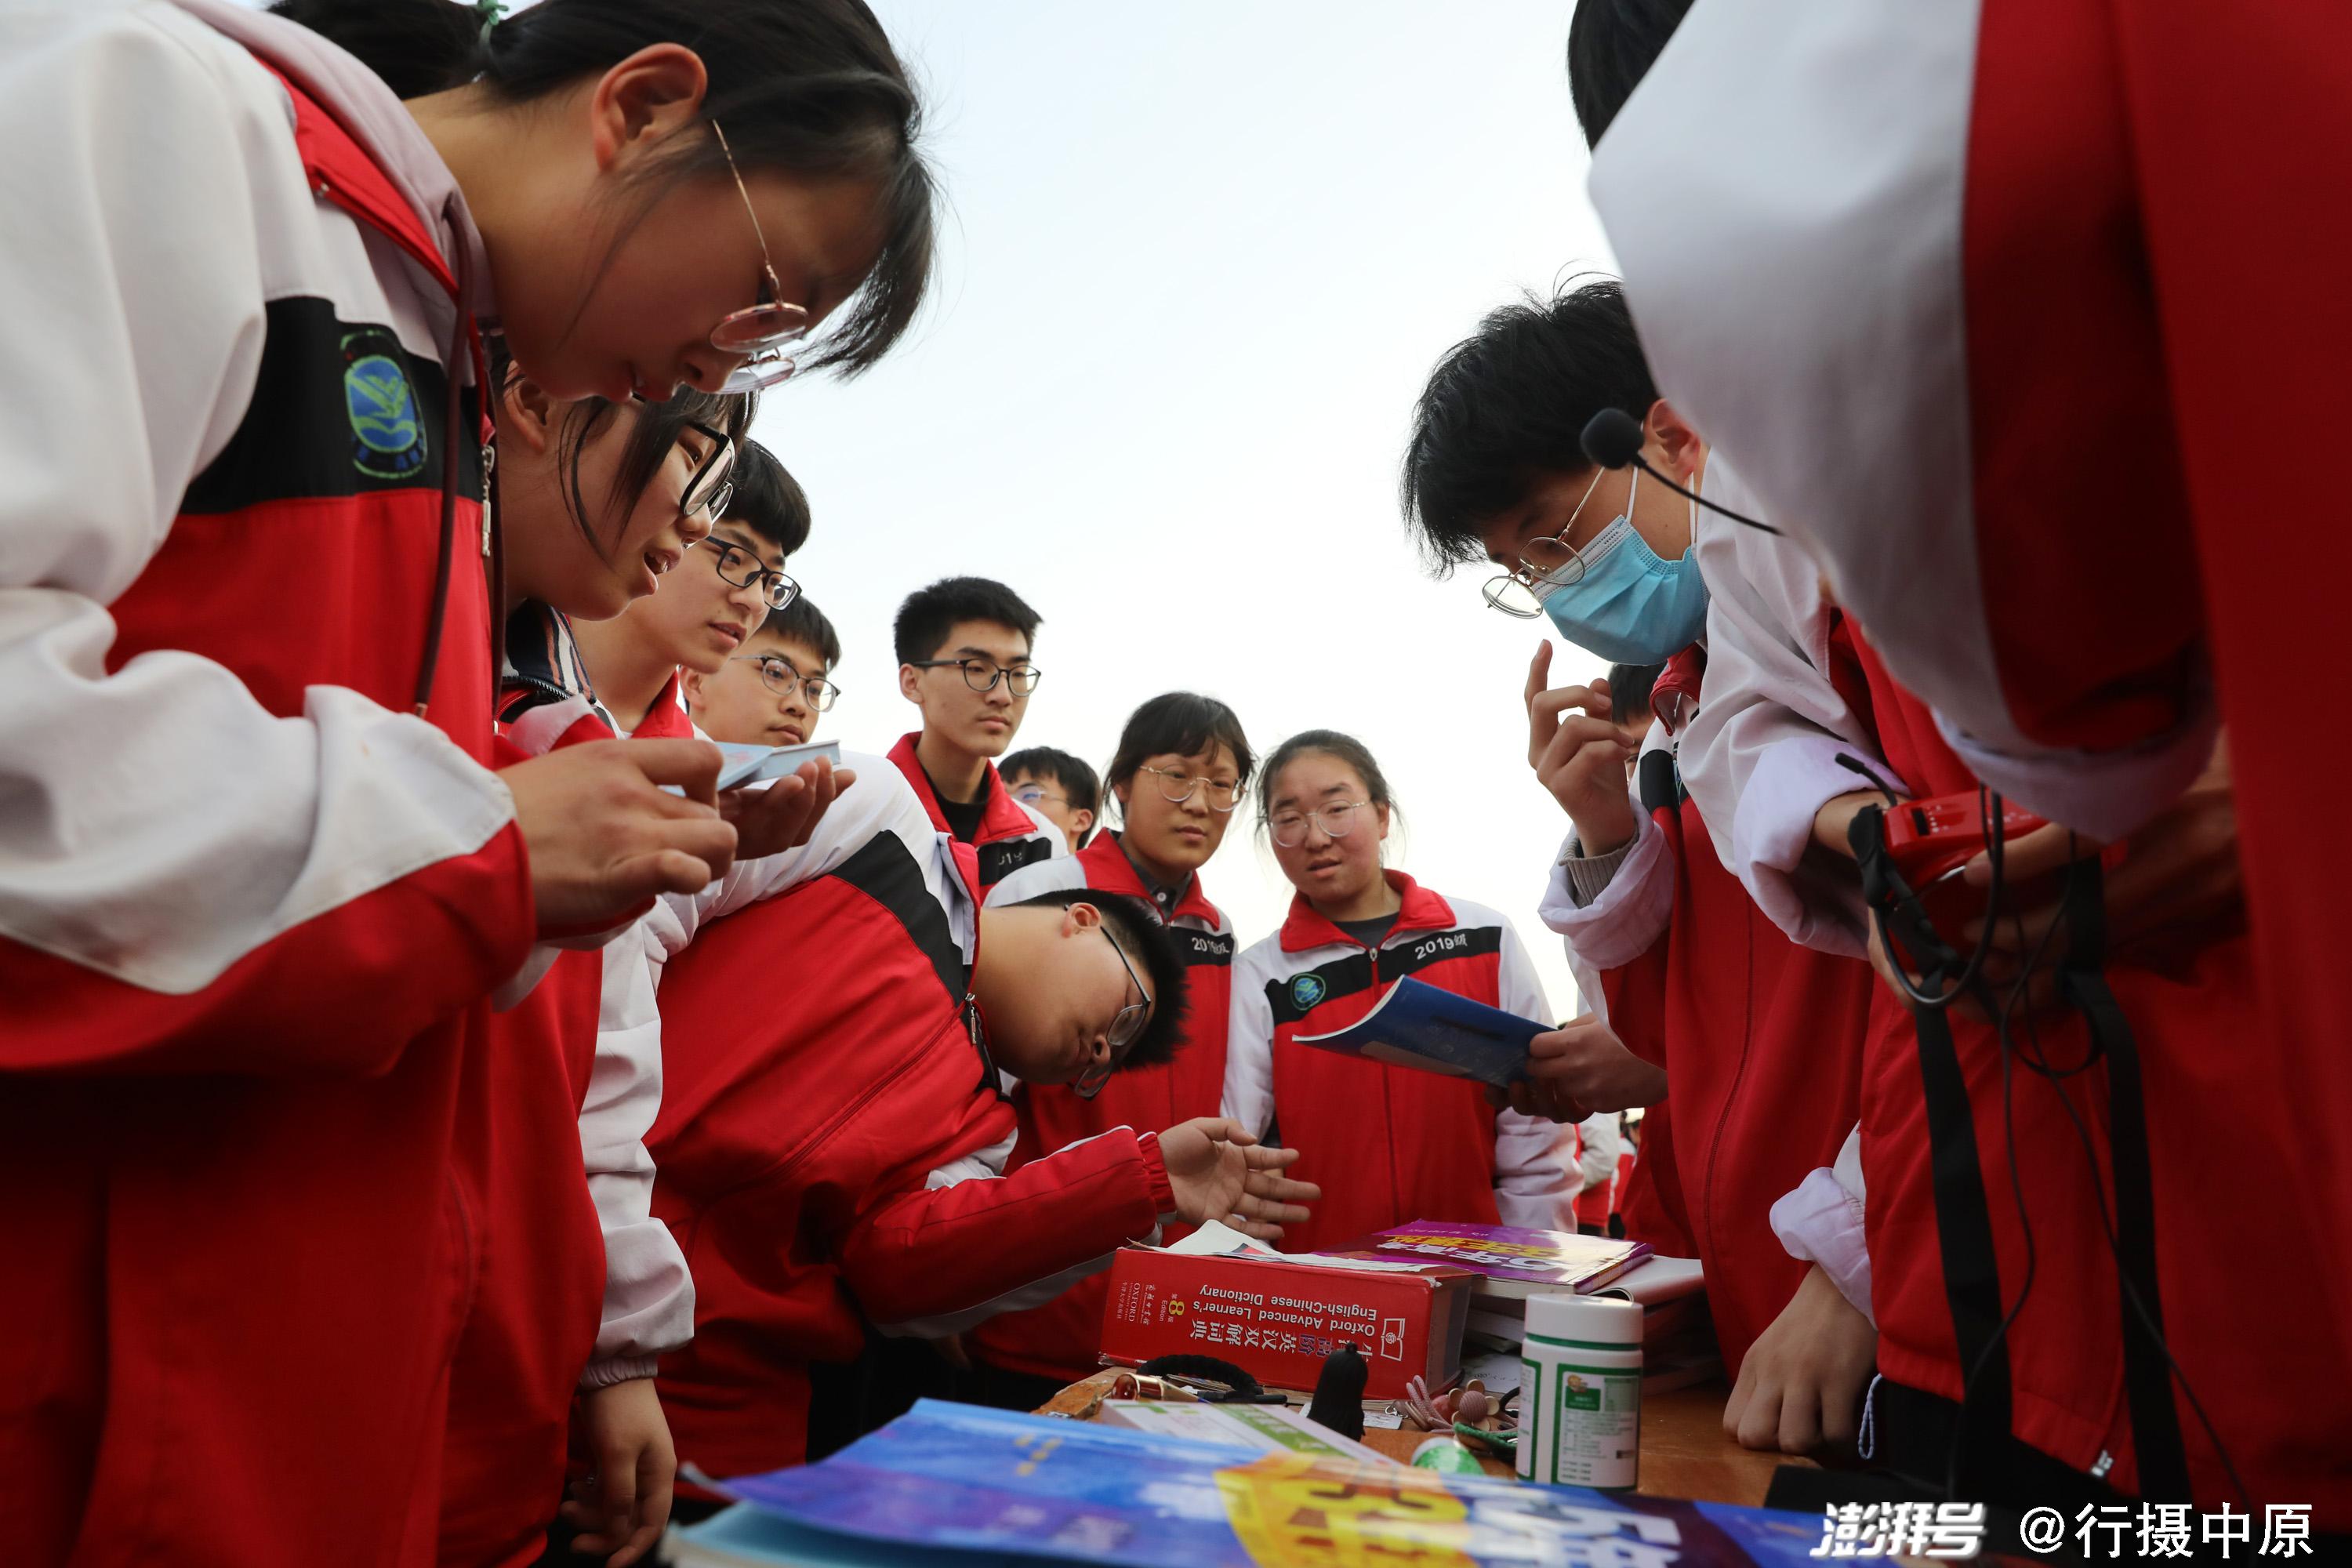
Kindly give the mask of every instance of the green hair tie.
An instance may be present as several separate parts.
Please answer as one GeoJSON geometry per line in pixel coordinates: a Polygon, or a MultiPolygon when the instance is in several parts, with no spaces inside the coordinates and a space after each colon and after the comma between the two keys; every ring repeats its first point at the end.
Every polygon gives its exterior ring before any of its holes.
{"type": "Polygon", "coordinates": [[[481,18],[479,41],[486,46],[493,28],[505,17],[508,8],[503,0],[477,0],[474,8],[481,18]]]}

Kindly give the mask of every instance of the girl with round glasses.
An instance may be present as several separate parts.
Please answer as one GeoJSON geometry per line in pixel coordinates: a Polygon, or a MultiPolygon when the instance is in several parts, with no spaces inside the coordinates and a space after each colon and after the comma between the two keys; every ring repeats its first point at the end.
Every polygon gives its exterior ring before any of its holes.
{"type": "Polygon", "coordinates": [[[1256,782],[1257,807],[1281,870],[1297,891],[1284,925],[1234,960],[1223,1114],[1301,1152],[1299,1170],[1320,1174],[1327,1196],[1305,1224],[1290,1227],[1283,1245],[1293,1251],[1326,1248],[1420,1219],[1575,1231],[1574,1131],[1491,1104],[1482,1085],[1297,1046],[1296,1037],[1342,1029],[1368,1014],[1395,981],[1407,975],[1532,1020],[1552,1017],[1528,956],[1507,920],[1493,910],[1427,889],[1383,862],[1395,809],[1385,775],[1362,742],[1333,731],[1310,731],[1286,740],[1265,762],[1256,782]]]}
{"type": "MultiPolygon", "coordinates": [[[[1200,873],[1222,843],[1251,779],[1255,759],[1238,716],[1224,702],[1192,692],[1171,692],[1148,700],[1129,716],[1105,778],[1107,794],[1118,806],[1119,828],[1098,833],[1076,855],[1030,865],[1007,876],[990,894],[989,903],[1013,902],[1052,890],[1083,888],[1123,895],[1148,908],[1176,938],[1186,965],[1191,1011],[1173,1062],[1125,1071],[1109,1050],[1074,1086],[1024,1085],[1015,1095],[1021,1127],[1014,1164],[1121,1126],[1163,1127],[1217,1113],[1223,1089],[1230,967],[1235,945],[1231,926],[1203,890],[1200,873]]],[[[974,1398],[1015,1408],[1033,1408],[1062,1386],[1097,1370],[1106,1297],[1106,1275],[1082,1280],[1046,1306],[991,1319],[971,1335],[974,1398]]]]}

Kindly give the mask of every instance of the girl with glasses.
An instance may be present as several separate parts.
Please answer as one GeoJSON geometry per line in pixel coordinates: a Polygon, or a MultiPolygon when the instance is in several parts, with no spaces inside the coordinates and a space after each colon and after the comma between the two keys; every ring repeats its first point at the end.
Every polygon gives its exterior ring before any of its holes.
{"type": "Polygon", "coordinates": [[[1223,1111],[1244,1128],[1300,1151],[1299,1170],[1320,1178],[1327,1195],[1305,1224],[1289,1227],[1284,1246],[1296,1251],[1328,1248],[1420,1219],[1575,1231],[1574,1131],[1490,1103],[1482,1085],[1298,1047],[1295,1037],[1342,1029],[1369,1012],[1393,982],[1407,975],[1532,1020],[1552,1017],[1527,954],[1503,915],[1466,900],[1441,895],[1382,863],[1395,807],[1384,774],[1363,743],[1334,731],[1310,731],[1286,740],[1265,763],[1256,785],[1259,816],[1296,895],[1282,929],[1246,950],[1234,962],[1223,1111]]]}
{"type": "MultiPolygon", "coordinates": [[[[1106,789],[1118,809],[1120,828],[1101,832],[1073,856],[1031,865],[1011,874],[990,892],[989,904],[1014,903],[1050,890],[1082,889],[1123,895],[1147,909],[1174,936],[1186,966],[1192,1010],[1172,1063],[1125,1070],[1113,1056],[1072,1087],[1024,1084],[1015,1095],[1021,1123],[1013,1165],[1121,1126],[1156,1129],[1217,1113],[1223,1084],[1229,972],[1235,944],[1231,926],[1203,890],[1200,872],[1220,847],[1253,773],[1255,758],[1237,714],[1221,700],[1190,692],[1171,692],[1144,702],[1128,720],[1106,776],[1106,789]]],[[[970,1335],[974,1399],[1013,1408],[1033,1408],[1066,1384],[1097,1371],[1108,1277],[1096,1274],[1042,1307],[990,1320],[970,1335]]]]}
{"type": "Polygon", "coordinates": [[[793,333],[835,318],[803,364],[864,368],[904,331],[930,271],[932,185],[914,146],[918,103],[887,38],[856,0],[548,0],[509,19],[436,0],[289,0],[293,20],[216,0],[14,7],[0,65],[0,171],[13,226],[41,243],[6,247],[0,363],[16,387],[0,458],[0,993],[38,1000],[0,1030],[0,1165],[50,1216],[15,1261],[45,1286],[0,1353],[0,1454],[26,1456],[11,1555],[26,1562],[174,1556],[194,1541],[240,1563],[336,1562],[354,1541],[402,1568],[432,1560],[445,1370],[486,1261],[526,1244],[488,1231],[455,1156],[459,1129],[480,1130],[492,992],[515,982],[540,931],[602,930],[664,888],[700,886],[729,865],[735,836],[707,803],[661,794],[664,783],[708,793],[716,760],[699,746],[601,748],[512,763],[493,743],[498,523],[485,515],[483,322],[552,400],[628,399],[772,375],[793,333]]]}

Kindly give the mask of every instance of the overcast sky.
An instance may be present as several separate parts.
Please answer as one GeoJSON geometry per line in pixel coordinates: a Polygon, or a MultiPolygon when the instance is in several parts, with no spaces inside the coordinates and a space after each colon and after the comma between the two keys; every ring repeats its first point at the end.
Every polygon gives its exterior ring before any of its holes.
{"type": "MultiPolygon", "coordinates": [[[[792,569],[845,636],[840,701],[819,733],[877,752],[916,721],[896,688],[889,622],[908,590],[950,573],[1001,577],[1045,616],[1034,654],[1044,677],[1016,743],[1055,744],[1103,765],[1135,705],[1172,688],[1203,690],[1234,705],[1260,752],[1311,726],[1353,732],[1382,761],[1405,816],[1389,863],[1513,918],[1562,1016],[1575,994],[1559,945],[1533,913],[1566,822],[1527,769],[1520,688],[1544,623],[1516,622],[1484,607],[1477,573],[1430,582],[1398,518],[1395,479],[1412,405],[1433,362],[1494,305],[1575,272],[1612,265],[1583,188],[1587,162],[1567,91],[1565,3],[1196,0],[1152,8],[1079,0],[875,0],[877,11],[925,85],[932,156],[951,201],[940,286],[914,337],[861,380],[790,383],[772,396],[755,428],[808,488],[816,532],[792,569]]],[[[1246,942],[1278,925],[1291,894],[1249,819],[1240,815],[1204,882],[1246,942]]],[[[1600,673],[1596,660],[1561,644],[1555,677],[1600,673]]]]}

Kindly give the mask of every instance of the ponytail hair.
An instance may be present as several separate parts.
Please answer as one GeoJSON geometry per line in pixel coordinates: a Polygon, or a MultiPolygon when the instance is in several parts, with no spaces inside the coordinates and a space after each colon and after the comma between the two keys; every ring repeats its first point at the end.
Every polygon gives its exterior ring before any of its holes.
{"type": "MultiPolygon", "coordinates": [[[[869,182],[876,189],[882,242],[874,266],[835,324],[800,358],[804,369],[835,368],[848,375],[867,369],[904,334],[928,288],[935,257],[934,180],[919,149],[920,106],[914,87],[879,23],[862,0],[547,0],[489,25],[496,10],[438,0],[278,0],[271,12],[309,27],[362,60],[404,100],[478,83],[498,101],[515,105],[548,97],[655,44],[682,44],[702,59],[709,83],[701,114],[723,126],[740,168],[869,182]]],[[[678,146],[653,170],[668,183],[727,175],[728,163],[714,136],[677,136],[678,146]]]]}
{"type": "Polygon", "coordinates": [[[1257,790],[1259,824],[1264,830],[1271,819],[1274,793],[1280,775],[1291,762],[1309,753],[1328,754],[1355,771],[1364,784],[1368,802],[1386,808],[1394,816],[1401,815],[1379,764],[1363,742],[1336,730],[1313,730],[1296,734],[1280,743],[1264,762],[1257,790]]]}

